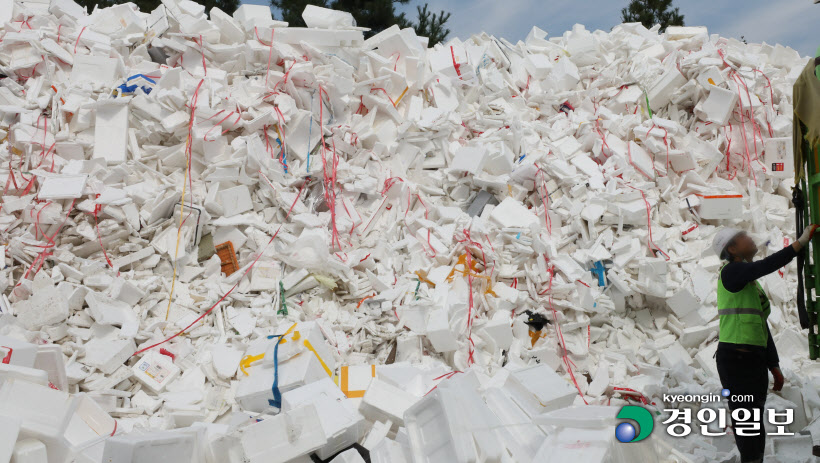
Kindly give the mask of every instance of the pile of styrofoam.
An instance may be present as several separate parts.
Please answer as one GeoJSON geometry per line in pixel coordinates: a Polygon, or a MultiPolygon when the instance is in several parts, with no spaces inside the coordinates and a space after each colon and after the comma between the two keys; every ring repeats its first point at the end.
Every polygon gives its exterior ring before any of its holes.
{"type": "MultiPolygon", "coordinates": [[[[233,16],[184,0],[169,0],[148,15],[127,3],[88,13],[70,0],[0,2],[3,30],[0,46],[0,177],[5,178],[0,225],[5,260],[0,279],[0,462],[100,462],[330,462],[358,462],[367,452],[372,462],[729,461],[733,435],[669,439],[658,422],[654,437],[643,444],[615,445],[614,415],[627,402],[663,410],[663,393],[715,393],[721,389],[712,356],[716,347],[715,278],[721,262],[709,249],[716,227],[730,224],[747,230],[770,253],[795,236],[791,192],[791,86],[806,62],[792,49],[709,36],[704,28],[670,28],[662,34],[631,23],[592,33],[579,26],[555,39],[536,27],[517,45],[485,34],[426,48],[427,40],[395,26],[368,39],[348,14],[308,6],[303,16],[309,28],[292,28],[271,19],[269,7],[242,5],[233,16]],[[540,315],[548,321],[540,332],[526,323],[540,315]]],[[[795,309],[796,269],[790,266],[760,280],[772,300],[771,325],[788,386],[768,401],[776,408],[795,407],[794,433],[820,415],[820,371],[809,359],[795,309]]],[[[772,441],[799,456],[812,439],[783,437],[772,441]]]]}

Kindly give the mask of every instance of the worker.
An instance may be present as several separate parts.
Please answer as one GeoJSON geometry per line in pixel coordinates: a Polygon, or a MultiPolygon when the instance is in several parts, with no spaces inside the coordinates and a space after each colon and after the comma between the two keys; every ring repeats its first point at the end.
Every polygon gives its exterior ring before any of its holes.
{"type": "MultiPolygon", "coordinates": [[[[743,426],[749,436],[734,434],[742,462],[762,462],[765,444],[765,432],[763,425],[765,414],[763,407],[766,399],[769,382],[768,371],[772,373],[774,381],[773,390],[780,391],[784,384],[784,377],[779,368],[778,354],[766,320],[770,313],[770,304],[768,298],[756,280],[785,266],[808,244],[818,224],[807,227],[797,241],[761,260],[751,261],[758,249],[751,237],[741,230],[729,228],[720,229],[714,238],[713,251],[728,262],[721,268],[717,284],[717,306],[719,318],[719,341],[715,357],[722,387],[728,391],[729,410],[746,409],[751,413],[751,422],[756,422],[760,429],[749,430],[750,423],[743,426]],[[741,398],[748,395],[754,398],[753,402],[742,402],[741,398]]],[[[746,412],[737,412],[743,416],[746,412]]]]}

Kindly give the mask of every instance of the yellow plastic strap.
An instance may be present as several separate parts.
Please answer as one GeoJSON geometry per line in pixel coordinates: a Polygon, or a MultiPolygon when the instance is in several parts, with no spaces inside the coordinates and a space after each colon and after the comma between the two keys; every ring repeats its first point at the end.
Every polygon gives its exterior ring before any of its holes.
{"type": "Polygon", "coordinates": [[[396,101],[394,105],[394,107],[398,106],[402,99],[405,95],[409,88],[409,86],[407,86],[396,101]]]}
{"type": "Polygon", "coordinates": [[[309,340],[305,339],[304,341],[304,345],[312,352],[313,352],[316,357],[328,375],[331,377],[334,376],[332,372],[321,357],[317,352],[310,342],[309,340]]]}
{"type": "MultiPolygon", "coordinates": [[[[246,369],[254,362],[258,361],[264,358],[265,354],[264,353],[257,355],[248,355],[242,358],[240,362],[240,368],[243,373],[248,376],[246,369]]],[[[285,342],[284,339],[297,325],[295,322],[282,336],[279,341],[281,343],[285,342]]],[[[294,340],[298,339],[295,334],[294,340]]]]}
{"type": "Polygon", "coordinates": [[[263,353],[255,356],[249,355],[242,358],[240,362],[240,368],[243,373],[248,376],[246,369],[250,366],[251,363],[258,361],[264,358],[265,354],[263,353]]]}

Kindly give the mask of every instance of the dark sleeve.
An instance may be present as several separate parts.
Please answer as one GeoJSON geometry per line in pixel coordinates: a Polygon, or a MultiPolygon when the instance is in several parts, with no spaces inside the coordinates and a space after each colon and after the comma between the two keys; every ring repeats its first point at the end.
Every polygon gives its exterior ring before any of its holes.
{"type": "Polygon", "coordinates": [[[779,367],[779,358],[776,347],[769,328],[767,323],[767,328],[768,340],[766,348],[766,362],[768,368],[772,368],[779,367]]]}
{"type": "Polygon", "coordinates": [[[763,259],[753,262],[731,262],[724,266],[721,272],[721,280],[725,288],[731,292],[738,292],[750,282],[769,274],[788,264],[796,255],[796,252],[791,244],[781,250],[763,259]]]}

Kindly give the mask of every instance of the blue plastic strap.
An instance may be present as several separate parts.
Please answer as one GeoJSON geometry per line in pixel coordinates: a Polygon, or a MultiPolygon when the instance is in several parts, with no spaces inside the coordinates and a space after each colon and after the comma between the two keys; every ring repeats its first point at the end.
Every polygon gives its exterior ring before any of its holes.
{"type": "Polygon", "coordinates": [[[590,270],[593,275],[597,276],[598,280],[599,287],[603,287],[606,286],[605,276],[606,272],[606,269],[601,261],[596,261],[592,268],[590,270]]]}
{"type": "Polygon", "coordinates": [[[143,74],[136,74],[131,76],[126,79],[126,82],[134,79],[140,77],[148,81],[153,84],[157,84],[155,80],[143,74]]]}
{"type": "Polygon", "coordinates": [[[280,341],[277,341],[274,350],[274,378],[272,387],[273,399],[268,401],[269,405],[273,407],[281,409],[282,404],[281,397],[281,393],[278,387],[278,347],[283,336],[284,335],[271,335],[266,337],[267,339],[280,338],[280,341]]]}

